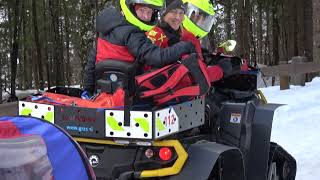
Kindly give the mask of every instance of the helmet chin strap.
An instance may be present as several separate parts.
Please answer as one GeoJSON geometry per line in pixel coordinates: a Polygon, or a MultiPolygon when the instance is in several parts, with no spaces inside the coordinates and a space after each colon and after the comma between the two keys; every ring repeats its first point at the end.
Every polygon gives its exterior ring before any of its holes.
{"type": "Polygon", "coordinates": [[[138,17],[139,20],[147,24],[150,24],[150,22],[146,21],[143,20],[138,17]]]}

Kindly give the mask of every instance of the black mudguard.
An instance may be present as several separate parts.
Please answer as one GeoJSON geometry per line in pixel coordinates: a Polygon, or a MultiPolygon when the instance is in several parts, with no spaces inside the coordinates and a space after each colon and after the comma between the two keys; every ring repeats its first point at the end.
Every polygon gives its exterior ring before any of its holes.
{"type": "Polygon", "coordinates": [[[238,147],[242,152],[245,164],[245,172],[246,180],[266,180],[268,173],[268,165],[270,146],[270,138],[271,134],[274,111],[281,105],[277,104],[264,104],[257,101],[250,101],[245,103],[233,103],[229,102],[223,103],[223,107],[221,112],[220,133],[220,141],[231,146],[238,147]],[[233,114],[237,114],[241,115],[241,121],[238,121],[238,119],[231,118],[233,114]]]}
{"type": "Polygon", "coordinates": [[[267,179],[268,169],[268,164],[270,148],[270,141],[272,125],[274,113],[275,109],[282,105],[276,104],[263,104],[256,107],[252,125],[252,129],[251,144],[249,152],[247,155],[247,180],[255,180],[260,179],[262,180],[267,179]]]}
{"type": "Polygon", "coordinates": [[[244,173],[244,164],[242,154],[238,148],[224,145],[213,142],[206,141],[202,141],[191,145],[188,149],[188,159],[181,172],[177,175],[163,178],[169,180],[208,180],[210,176],[214,167],[217,163],[222,163],[220,165],[222,169],[221,180],[245,180],[244,173]]]}

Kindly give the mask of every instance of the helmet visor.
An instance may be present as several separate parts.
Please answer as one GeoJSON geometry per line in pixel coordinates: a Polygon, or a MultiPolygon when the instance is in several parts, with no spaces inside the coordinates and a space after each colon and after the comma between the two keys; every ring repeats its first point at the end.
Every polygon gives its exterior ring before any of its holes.
{"type": "Polygon", "coordinates": [[[186,16],[196,25],[203,30],[207,32],[210,32],[211,29],[213,24],[214,24],[215,20],[214,16],[209,14],[206,12],[202,10],[190,3],[187,4],[187,9],[186,16]]]}

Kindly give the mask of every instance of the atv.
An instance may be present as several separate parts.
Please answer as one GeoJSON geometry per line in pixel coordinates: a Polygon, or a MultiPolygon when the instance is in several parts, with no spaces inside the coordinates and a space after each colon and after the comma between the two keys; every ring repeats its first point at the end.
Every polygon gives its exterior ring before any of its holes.
{"type": "MultiPolygon", "coordinates": [[[[250,71],[231,76],[213,84],[208,94],[204,97],[195,97],[194,99],[175,104],[168,104],[160,106],[155,106],[143,104],[126,104],[125,108],[84,108],[72,103],[68,106],[57,103],[38,103],[28,99],[19,101],[19,114],[41,118],[62,127],[79,143],[88,157],[89,161],[95,172],[97,179],[146,179],[213,180],[294,180],[296,172],[296,160],[280,146],[270,140],[274,111],[281,105],[277,104],[268,104],[262,93],[257,90],[256,79],[256,72],[250,71]]],[[[122,67],[121,63],[110,63],[101,70],[105,76],[98,81],[101,90],[110,92],[114,92],[119,86],[129,89],[132,82],[130,74],[134,69],[126,64],[122,67]]],[[[58,87],[47,91],[54,93],[80,97],[83,91],[75,88],[58,87]]],[[[227,59],[237,63],[243,62],[240,58],[233,56],[226,56],[220,53],[208,55],[210,64],[217,59],[227,59]]],[[[129,95],[125,100],[130,101],[129,95]]]]}

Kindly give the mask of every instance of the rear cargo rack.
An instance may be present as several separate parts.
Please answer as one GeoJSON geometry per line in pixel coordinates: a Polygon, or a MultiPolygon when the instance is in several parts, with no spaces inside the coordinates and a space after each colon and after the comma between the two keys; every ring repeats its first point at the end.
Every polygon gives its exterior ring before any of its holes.
{"type": "Polygon", "coordinates": [[[74,137],[92,138],[101,139],[125,139],[152,140],[156,140],[203,125],[205,123],[204,114],[205,107],[204,98],[199,98],[194,100],[154,110],[148,110],[130,111],[130,122],[129,126],[125,126],[124,119],[124,110],[104,109],[85,108],[72,106],[52,105],[23,101],[19,101],[19,115],[25,115],[44,119],[61,127],[74,137]]]}

